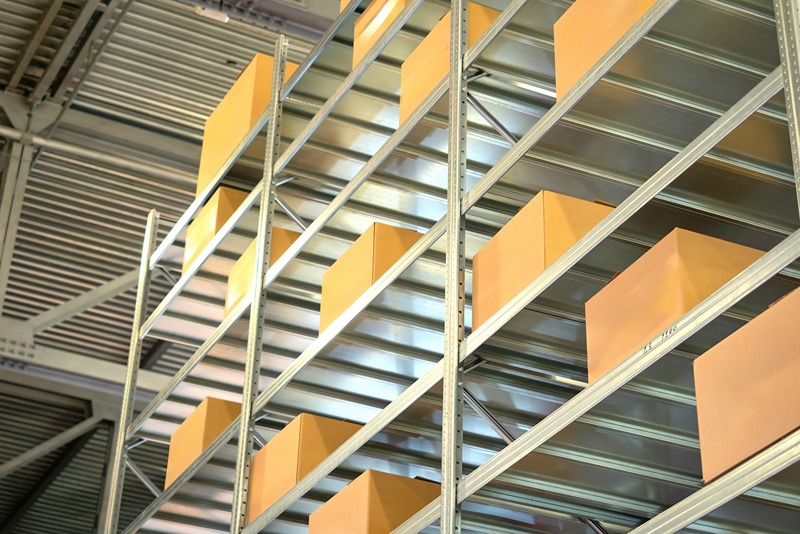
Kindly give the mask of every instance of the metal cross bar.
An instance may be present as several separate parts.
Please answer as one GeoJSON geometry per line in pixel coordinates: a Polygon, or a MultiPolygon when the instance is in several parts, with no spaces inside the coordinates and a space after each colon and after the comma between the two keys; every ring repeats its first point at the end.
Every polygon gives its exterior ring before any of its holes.
{"type": "Polygon", "coordinates": [[[152,369],[158,362],[169,350],[173,346],[170,341],[160,339],[155,341],[155,342],[147,352],[142,356],[141,363],[141,369],[152,369]]]}
{"type": "Polygon", "coordinates": [[[138,270],[135,269],[109,281],[78,296],[31,318],[26,321],[36,334],[48,328],[95,306],[135,287],[138,279],[138,270]]]}
{"type": "Polygon", "coordinates": [[[40,19],[30,37],[12,70],[12,75],[7,86],[9,88],[14,88],[18,86],[28,67],[37,52],[42,41],[46,35],[57,15],[63,3],[63,0],[53,0],[42,14],[40,19]]]}
{"type": "Polygon", "coordinates": [[[102,420],[100,417],[96,416],[86,419],[40,444],[0,466],[0,480],[19,469],[60,448],[88,432],[95,430],[102,420]]]}
{"type": "Polygon", "coordinates": [[[352,0],[341,10],[338,16],[309,53],[301,65],[300,64],[291,77],[287,80],[282,89],[280,97],[281,102],[284,102],[296,85],[309,69],[313,63],[321,54],[343,24],[355,11],[361,2],[361,0],[352,0]]]}
{"type": "Polygon", "coordinates": [[[800,460],[800,430],[795,432],[777,442],[675,505],[662,512],[644,524],[631,531],[631,534],[656,534],[664,532],[677,532],[721,506],[766,480],[800,460]]]}
{"type": "MultiPolygon", "coordinates": [[[[507,444],[511,444],[516,439],[494,415],[464,386],[464,400],[507,444]]],[[[608,534],[607,532],[598,521],[581,517],[574,518],[591,528],[597,534],[608,534]]]]}
{"type": "MultiPolygon", "coordinates": [[[[260,197],[262,191],[260,187],[253,190],[225,222],[220,229],[185,270],[180,278],[141,326],[139,334],[141,338],[145,337],[152,328],[158,319],[162,316],[169,306],[189,283],[205,262],[212,256],[214,252],[260,197]]],[[[264,184],[262,180],[259,185],[264,184]]]]}
{"type": "Polygon", "coordinates": [[[303,231],[307,230],[308,226],[306,222],[302,218],[295,210],[279,197],[276,195],[275,201],[282,211],[303,231]]]}
{"type": "Polygon", "coordinates": [[[505,427],[500,421],[496,419],[492,413],[469,391],[467,387],[463,387],[464,400],[508,445],[516,439],[505,427]]]}
{"type": "Polygon", "coordinates": [[[100,3],[100,0],[89,0],[81,6],[79,14],[72,20],[72,24],[66,35],[63,39],[57,51],[52,57],[43,74],[28,100],[32,103],[37,103],[46,95],[49,90],[52,83],[67,60],[73,50],[73,46],[77,43],[86,27],[92,23],[92,19],[95,12],[100,3]]]}
{"type": "Polygon", "coordinates": [[[126,455],[125,462],[127,467],[155,497],[160,497],[161,491],[155,483],[145,474],[143,470],[128,457],[126,455]]]}
{"type": "Polygon", "coordinates": [[[8,287],[12,262],[24,199],[30,171],[33,154],[32,146],[15,143],[10,147],[10,157],[4,172],[4,177],[0,194],[0,310],[2,310],[5,302],[6,292],[8,287]]]}
{"type": "Polygon", "coordinates": [[[386,29],[375,43],[369,49],[360,61],[306,126],[295,138],[290,145],[277,161],[274,171],[276,175],[282,171],[310,137],[366,71],[391,40],[400,30],[407,21],[422,4],[423,0],[410,0],[403,9],[386,29]]]}
{"type": "MultiPolygon", "coordinates": [[[[306,140],[298,141],[304,136],[309,137],[340,100],[371,64],[373,60],[399,30],[402,25],[421,4],[423,0],[414,0],[404,10],[378,41],[373,45],[359,64],[342,83],[335,93],[312,120],[303,132],[287,150],[276,165],[276,175],[284,168],[293,155],[292,150],[299,150],[300,146],[306,140]]],[[[235,162],[267,123],[269,110],[265,110],[226,161],[219,171],[179,219],[158,247],[152,257],[150,267],[154,267],[212,194],[235,162]]],[[[347,17],[342,12],[336,20],[335,30],[327,32],[322,38],[329,41],[347,17]]],[[[312,65],[304,63],[290,82],[292,88],[299,81],[300,76],[312,65]]],[[[358,5],[357,0],[351,0],[344,12],[353,12],[358,5]]],[[[288,83],[281,94],[283,101],[288,95],[288,83]]],[[[322,50],[315,48],[312,52],[315,60],[322,50]]]]}
{"type": "Polygon", "coordinates": [[[69,445],[49,467],[46,472],[30,491],[19,502],[14,504],[13,511],[0,526],[0,534],[10,534],[14,531],[16,526],[25,516],[52,484],[71,463],[93,436],[99,427],[95,426],[81,436],[73,440],[69,445]]]}
{"type": "Polygon", "coordinates": [[[473,108],[498,134],[509,142],[512,146],[520,140],[501,124],[501,122],[487,109],[480,102],[472,93],[468,92],[467,95],[467,100],[473,108]]]}

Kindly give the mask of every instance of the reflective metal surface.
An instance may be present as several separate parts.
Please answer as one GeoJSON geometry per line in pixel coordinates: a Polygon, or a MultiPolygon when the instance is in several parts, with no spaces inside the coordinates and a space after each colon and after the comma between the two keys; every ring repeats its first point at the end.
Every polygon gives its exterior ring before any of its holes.
{"type": "MultiPolygon", "coordinates": [[[[233,21],[226,26],[197,18],[189,7],[162,0],[140,0],[120,26],[54,138],[175,170],[171,182],[46,150],[33,168],[23,207],[3,315],[27,319],[136,268],[145,213],[156,207],[169,226],[191,202],[203,120],[251,54],[272,49],[273,32],[233,21]]],[[[467,298],[471,293],[471,257],[525,203],[542,189],[619,204],[780,64],[772,3],[768,1],[681,0],[558,122],[478,200],[474,186],[511,147],[480,114],[470,108],[466,182],[472,206],[466,216],[467,298]]],[[[466,374],[466,386],[516,438],[584,390],[586,378],[583,303],[677,225],[768,251],[798,228],[799,224],[784,100],[778,93],[474,351],[487,362],[466,374]]],[[[526,457],[463,504],[463,532],[592,532],[574,516],[596,519],[610,532],[628,532],[701,487],[691,361],[797,285],[797,266],[790,266],[526,457]]],[[[366,423],[441,360],[444,348],[445,242],[441,238],[331,341],[268,404],[256,430],[268,440],[301,410],[366,423]]],[[[316,341],[321,274],[375,220],[425,232],[446,214],[447,104],[443,97],[269,287],[260,388],[262,392],[316,341]]],[[[396,130],[400,64],[450,5],[427,0],[287,165],[278,194],[304,221],[314,220],[396,130]]],[[[571,3],[560,0],[529,0],[473,64],[490,75],[469,83],[470,93],[519,139],[554,106],[552,25],[571,3]]],[[[441,444],[441,387],[436,385],[290,507],[265,531],[287,533],[304,532],[307,515],[366,468],[439,480],[441,444]]],[[[226,272],[256,234],[257,215],[250,212],[159,319],[142,347],[145,354],[159,338],[173,343],[153,369],[173,373],[221,323],[226,272]]],[[[206,395],[241,400],[247,316],[239,320],[138,432],[152,441],[131,451],[132,458],[159,485],[163,479],[168,436],[206,395]]],[[[228,532],[236,446],[233,440],[143,526],[141,532],[228,532]]],[[[800,521],[800,492],[796,470],[787,470],[683,529],[688,532],[795,532],[800,521]]],[[[133,306],[131,290],[38,333],[36,343],[112,362],[124,362],[133,306]]],[[[284,101],[284,151],[349,73],[353,16],[284,101]]],[[[466,478],[506,445],[480,416],[465,409],[463,455],[466,478]]],[[[262,178],[263,139],[255,141],[226,181],[252,187],[262,178]]],[[[129,475],[119,525],[128,525],[152,498],[145,487],[129,475]]],[[[178,274],[182,255],[180,237],[162,264],[178,274]]],[[[150,312],[172,284],[160,277],[153,282],[150,312]]],[[[299,61],[312,44],[291,39],[290,60],[299,61]]],[[[275,225],[295,230],[293,220],[277,211],[275,225]]],[[[480,2],[502,10],[511,1],[480,2]]]]}

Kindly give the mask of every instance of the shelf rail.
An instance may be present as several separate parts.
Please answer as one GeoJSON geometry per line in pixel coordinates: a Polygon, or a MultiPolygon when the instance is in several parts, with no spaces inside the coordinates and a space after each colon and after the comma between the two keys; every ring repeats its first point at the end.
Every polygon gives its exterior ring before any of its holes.
{"type": "MultiPolygon", "coordinates": [[[[776,69],[618,206],[614,211],[470,336],[464,337],[464,233],[467,212],[578,103],[583,96],[677,4],[678,0],[659,0],[620,41],[469,190],[465,192],[467,123],[467,71],[527,2],[514,0],[469,51],[466,45],[466,0],[451,2],[451,72],[404,123],[398,128],[288,250],[268,269],[269,236],[275,201],[275,179],[423,2],[412,0],[281,156],[278,152],[281,104],[360,2],[351,1],[293,77],[283,85],[283,74],[274,74],[272,94],[280,93],[210,185],[200,194],[156,249],[157,213],[150,213],[143,249],[123,410],[112,463],[114,478],[106,532],[116,532],[127,442],[254,302],[249,324],[243,412],[200,456],[125,529],[125,533],[135,532],[229,441],[239,435],[231,533],[255,534],[260,531],[440,381],[444,381],[443,418],[442,495],[394,532],[418,532],[439,518],[446,533],[460,531],[459,505],[518,461],[621,387],[750,292],[800,256],[800,231],[796,232],[673,325],[671,329],[570,400],[461,481],[461,411],[463,407],[463,362],[514,316],[664,189],[783,87],[782,69],[776,69]],[[256,415],[349,325],[352,320],[444,235],[446,237],[445,356],[252,523],[244,525],[250,461],[252,457],[256,415]],[[451,86],[449,123],[447,211],[408,252],[298,356],[262,393],[258,393],[262,329],[267,289],[289,264],[390,155],[451,86]],[[135,421],[131,422],[141,341],[202,264],[256,201],[260,201],[258,244],[263,262],[257,268],[253,291],[227,317],[135,421]],[[247,200],[248,205],[220,232],[147,319],[143,319],[149,280],[148,274],[207,199],[246,146],[270,122],[264,177],[247,200]]],[[[719,506],[734,492],[741,493],[798,458],[796,433],[634,531],[655,532],[649,525],[673,525],[719,506]],[[755,468],[763,478],[736,475],[755,468]]],[[[776,0],[785,78],[790,72],[786,59],[797,46],[796,34],[787,38],[780,24],[797,27],[797,0],[776,0]],[[786,20],[778,9],[780,3],[794,10],[786,20]]],[[[789,118],[797,175],[797,119],[792,112],[798,96],[791,80],[789,118]]],[[[285,52],[282,48],[277,66],[285,64],[285,52]]],[[[800,75],[794,54],[795,77],[800,75]]]]}

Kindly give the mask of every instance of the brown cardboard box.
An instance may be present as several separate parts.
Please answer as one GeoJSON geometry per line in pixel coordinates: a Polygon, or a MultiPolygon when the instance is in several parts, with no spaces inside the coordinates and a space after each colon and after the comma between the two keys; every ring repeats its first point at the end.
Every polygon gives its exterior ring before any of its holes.
{"type": "MultiPolygon", "coordinates": [[[[408,4],[410,0],[372,0],[368,6],[355,22],[354,33],[353,58],[352,64],[354,68],[362,60],[366,53],[381,37],[396,18],[408,4]]],[[[342,1],[341,10],[348,2],[342,1]]]]}
{"type": "Polygon", "coordinates": [[[248,196],[246,192],[226,187],[220,187],[216,191],[190,224],[187,229],[185,243],[183,267],[182,272],[186,273],[187,269],[218,232],[225,223],[248,196]]]}
{"type": "MultiPolygon", "coordinates": [[[[269,104],[273,69],[273,58],[263,54],[257,54],[242,72],[229,91],[208,118],[205,125],[198,175],[197,194],[203,191],[221,169],[224,164],[267,108],[269,104]]],[[[287,62],[285,78],[289,78],[298,66],[287,62]]]]}
{"type": "Polygon", "coordinates": [[[322,277],[322,294],[320,316],[320,332],[322,332],[351,305],[405,253],[423,236],[417,232],[398,228],[380,223],[374,223],[328,270],[322,277]]]}
{"type": "Polygon", "coordinates": [[[309,516],[309,534],[388,534],[435,499],[440,496],[440,484],[376,471],[368,470],[354,480],[336,495],[309,516]]]}
{"type": "Polygon", "coordinates": [[[586,321],[589,382],[594,382],[656,337],[677,320],[763,255],[761,251],[689,231],[676,228],[600,291],[586,303],[586,321]]]}
{"type": "Polygon", "coordinates": [[[209,397],[204,399],[171,436],[165,482],[165,488],[169,486],[182,472],[208,448],[211,444],[239,415],[242,407],[239,403],[209,397]]]}
{"type": "MultiPolygon", "coordinates": [[[[255,268],[255,258],[256,240],[253,240],[245,251],[236,262],[229,272],[228,278],[224,311],[225,316],[238,305],[251,289],[253,276],[255,268]]],[[[270,265],[274,264],[296,240],[301,234],[280,228],[273,228],[270,255],[270,265]]]]}
{"type": "MultiPolygon", "coordinates": [[[[401,82],[399,121],[401,125],[449,73],[450,59],[450,13],[448,12],[436,25],[432,31],[408,57],[401,67],[401,82]]],[[[499,15],[498,11],[470,2],[468,6],[468,44],[471,48],[499,15]]]]}
{"type": "Polygon", "coordinates": [[[561,99],[619,40],[658,0],[577,0],[554,25],[555,66],[557,99],[561,99]]]}
{"type": "Polygon", "coordinates": [[[272,439],[253,457],[247,511],[247,520],[248,524],[259,516],[360,429],[361,425],[308,414],[300,414],[272,439]]]}
{"type": "Polygon", "coordinates": [[[348,4],[349,4],[350,0],[340,0],[340,14],[344,9],[348,4]]]}
{"type": "Polygon", "coordinates": [[[703,479],[708,483],[794,431],[800,429],[800,388],[797,381],[800,376],[800,353],[794,331],[800,311],[800,291],[794,291],[697,359],[694,366],[703,479]]]}
{"type": "Polygon", "coordinates": [[[500,309],[612,211],[611,207],[542,190],[473,257],[472,330],[476,329],[500,309]]]}

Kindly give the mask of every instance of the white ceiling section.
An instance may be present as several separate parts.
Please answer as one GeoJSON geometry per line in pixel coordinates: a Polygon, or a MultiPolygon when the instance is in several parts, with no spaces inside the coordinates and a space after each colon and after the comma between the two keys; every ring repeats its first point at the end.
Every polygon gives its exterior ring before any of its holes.
{"type": "MultiPolygon", "coordinates": [[[[0,295],[0,465],[42,444],[55,444],[51,451],[0,480],[0,533],[95,533],[102,498],[105,468],[124,378],[145,216],[153,208],[162,213],[161,238],[192,201],[204,121],[255,52],[272,53],[279,31],[288,32],[291,62],[301,63],[338,12],[338,0],[179,1],[169,0],[0,0],[0,141],[2,148],[0,295]],[[197,5],[229,13],[227,24],[197,15],[197,5]],[[66,442],[63,434],[89,418],[92,428],[66,442]]],[[[467,219],[467,294],[471,294],[471,257],[529,200],[542,189],[619,204],[781,64],[772,0],[682,0],[470,210],[467,219]]],[[[586,387],[584,302],[677,225],[768,251],[800,227],[784,94],[780,91],[485,343],[474,354],[486,361],[466,374],[466,386],[513,438],[520,436],[586,387]]],[[[607,532],[628,532],[701,488],[692,360],[800,283],[795,262],[469,499],[464,506],[465,533],[596,533],[579,517],[597,521],[607,532]]],[[[441,238],[268,404],[258,423],[258,433],[268,440],[299,412],[307,412],[366,423],[442,358],[445,257],[441,238]]],[[[426,233],[446,213],[447,102],[444,97],[270,287],[261,374],[262,390],[317,339],[321,276],[374,220],[426,233]]],[[[315,219],[396,130],[401,63],[448,9],[449,1],[427,0],[281,172],[280,196],[306,223],[315,219]]],[[[529,0],[474,65],[487,75],[470,83],[470,92],[518,139],[554,107],[553,24],[573,2],[566,0],[529,0]]],[[[437,480],[441,477],[441,386],[436,385],[264,530],[283,534],[306,533],[308,514],[368,468],[437,480]]],[[[140,409],[221,322],[227,270],[255,234],[257,214],[252,210],[158,322],[143,346],[140,409]]],[[[209,395],[236,400],[241,396],[247,328],[243,317],[143,426],[130,458],[159,488],[163,486],[169,436],[196,404],[209,395]]],[[[143,533],[228,533],[236,451],[234,439],[140,528],[143,533]]],[[[795,534],[800,531],[800,468],[797,463],[680,531],[698,533],[795,534]]],[[[350,73],[354,14],[344,24],[285,101],[282,138],[284,151],[350,73]]],[[[468,149],[468,186],[476,184],[509,151],[510,143],[470,107],[468,149]]],[[[467,408],[464,419],[464,465],[468,475],[506,445],[485,418],[467,408]]],[[[119,527],[130,524],[155,497],[128,469],[119,527]]],[[[263,136],[253,143],[225,181],[250,187],[262,178],[263,136]]],[[[182,237],[168,253],[151,291],[149,310],[155,309],[180,272],[182,237]]],[[[299,229],[284,212],[276,211],[276,226],[299,229]]],[[[478,0],[501,10],[512,0],[478,0]]]]}

